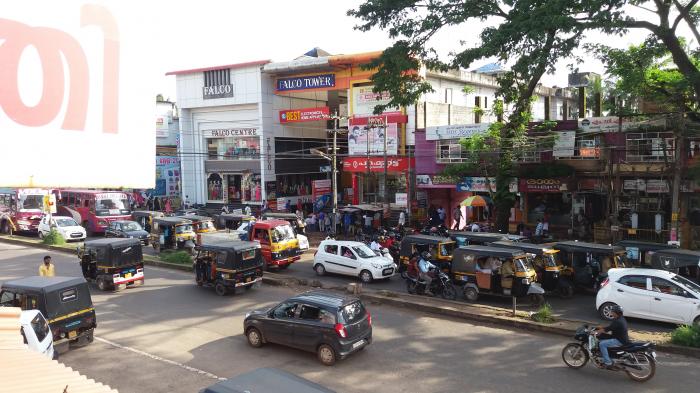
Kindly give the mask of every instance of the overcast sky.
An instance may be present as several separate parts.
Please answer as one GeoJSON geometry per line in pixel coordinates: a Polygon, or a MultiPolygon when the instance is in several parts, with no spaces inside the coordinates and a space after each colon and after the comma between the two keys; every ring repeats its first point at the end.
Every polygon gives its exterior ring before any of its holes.
{"type": "MultiPolygon", "coordinates": [[[[385,32],[377,30],[367,33],[354,30],[355,19],[346,15],[348,9],[356,7],[361,1],[351,0],[241,1],[201,0],[194,1],[174,0],[168,1],[158,0],[141,2],[154,15],[152,27],[158,31],[158,46],[155,51],[154,64],[160,76],[157,87],[165,96],[175,100],[175,79],[163,75],[168,71],[220,65],[257,60],[270,59],[274,61],[286,61],[301,55],[314,47],[319,47],[333,54],[346,54],[380,50],[392,44],[385,32]]],[[[484,24],[474,23],[469,26],[453,28],[438,35],[433,43],[442,54],[456,48],[460,39],[473,42],[484,24]]],[[[589,35],[589,41],[600,42],[619,47],[643,41],[647,31],[636,30],[623,37],[608,37],[597,34],[589,35]]],[[[555,74],[546,76],[542,82],[546,85],[566,86],[569,59],[560,63],[555,74]]],[[[578,67],[582,71],[603,72],[602,64],[584,54],[586,61],[578,67]]],[[[485,60],[477,63],[471,69],[489,62],[485,60]]],[[[132,3],[120,3],[124,6],[132,3]]]]}

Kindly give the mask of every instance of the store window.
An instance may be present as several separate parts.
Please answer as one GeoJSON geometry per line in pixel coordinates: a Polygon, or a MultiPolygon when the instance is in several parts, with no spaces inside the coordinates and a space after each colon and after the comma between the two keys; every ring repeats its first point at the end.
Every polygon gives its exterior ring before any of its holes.
{"type": "Polygon", "coordinates": [[[641,162],[674,161],[675,141],[672,133],[628,133],[626,136],[626,149],[627,153],[626,157],[628,162],[641,162]]]}
{"type": "Polygon", "coordinates": [[[551,225],[571,225],[571,216],[572,202],[570,193],[527,193],[528,219],[528,223],[534,223],[539,219],[546,219],[551,225]]]}
{"type": "Polygon", "coordinates": [[[277,197],[304,196],[311,195],[311,185],[313,180],[319,180],[326,179],[327,175],[323,173],[309,173],[305,174],[283,175],[277,175],[277,197]]]}
{"type": "Polygon", "coordinates": [[[260,146],[258,137],[224,137],[220,138],[208,138],[208,158],[214,160],[248,160],[260,158],[260,146]]]}
{"type": "Polygon", "coordinates": [[[223,190],[222,186],[223,184],[221,176],[217,174],[210,174],[207,179],[207,192],[208,200],[217,201],[223,201],[223,190]]]}

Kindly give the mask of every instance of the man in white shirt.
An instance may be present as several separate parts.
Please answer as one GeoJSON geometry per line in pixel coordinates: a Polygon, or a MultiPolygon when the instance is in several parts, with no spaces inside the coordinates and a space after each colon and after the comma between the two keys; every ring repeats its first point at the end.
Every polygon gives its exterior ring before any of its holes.
{"type": "Polygon", "coordinates": [[[480,228],[478,224],[475,221],[471,226],[471,231],[474,232],[480,232],[480,228]]]}
{"type": "Polygon", "coordinates": [[[406,214],[404,210],[401,210],[399,215],[398,222],[399,227],[403,227],[405,226],[406,218],[406,214]]]}
{"type": "Polygon", "coordinates": [[[363,216],[364,222],[365,231],[369,233],[372,229],[372,224],[373,216],[369,214],[366,214],[363,216]]]}

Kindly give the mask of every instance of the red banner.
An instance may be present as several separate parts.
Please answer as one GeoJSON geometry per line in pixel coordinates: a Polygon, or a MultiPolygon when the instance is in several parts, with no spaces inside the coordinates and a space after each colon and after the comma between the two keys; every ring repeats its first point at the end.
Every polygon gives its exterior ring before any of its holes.
{"type": "Polygon", "coordinates": [[[330,112],[329,107],[318,107],[314,108],[309,108],[286,110],[279,111],[279,117],[280,123],[306,122],[323,120],[328,119],[330,112]]]}
{"type": "Polygon", "coordinates": [[[312,196],[315,202],[318,198],[323,195],[332,195],[332,185],[331,180],[313,180],[312,183],[312,196]]]}
{"type": "Polygon", "coordinates": [[[395,123],[399,124],[403,124],[408,122],[408,117],[400,112],[388,112],[382,115],[370,116],[354,116],[349,119],[349,126],[362,126],[366,125],[375,126],[380,126],[384,124],[385,120],[389,124],[395,123]]]}
{"type": "Polygon", "coordinates": [[[569,191],[568,183],[568,179],[542,178],[537,179],[520,179],[519,186],[519,192],[538,192],[543,193],[569,191]]]}
{"type": "MultiPolygon", "coordinates": [[[[387,158],[387,167],[389,172],[405,172],[411,167],[415,166],[415,158],[410,159],[402,157],[391,156],[387,158]]],[[[367,172],[367,157],[350,157],[343,160],[343,170],[347,172],[367,172]]],[[[384,157],[372,157],[370,160],[370,172],[384,172],[384,157]]]]}

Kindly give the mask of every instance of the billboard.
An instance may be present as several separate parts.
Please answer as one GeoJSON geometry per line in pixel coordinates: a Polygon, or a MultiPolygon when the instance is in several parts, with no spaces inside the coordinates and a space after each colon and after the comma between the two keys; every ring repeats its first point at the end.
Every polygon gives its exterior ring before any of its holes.
{"type": "Polygon", "coordinates": [[[0,137],[3,147],[0,157],[0,186],[69,187],[112,188],[154,188],[154,171],[155,133],[153,121],[155,87],[149,86],[157,77],[146,59],[153,56],[147,17],[132,10],[130,4],[80,1],[62,2],[47,1],[16,2],[10,7],[4,7],[0,25],[3,33],[0,48],[0,137]]]}
{"type": "Polygon", "coordinates": [[[386,154],[391,155],[396,155],[398,147],[398,125],[395,123],[389,123],[386,127],[379,125],[368,128],[361,126],[350,126],[348,134],[348,149],[350,155],[383,155],[385,148],[385,137],[386,139],[386,154]]]}
{"type": "Polygon", "coordinates": [[[180,197],[180,183],[181,171],[179,158],[174,156],[156,156],[156,162],[155,179],[156,183],[153,192],[153,196],[180,197]]]}

